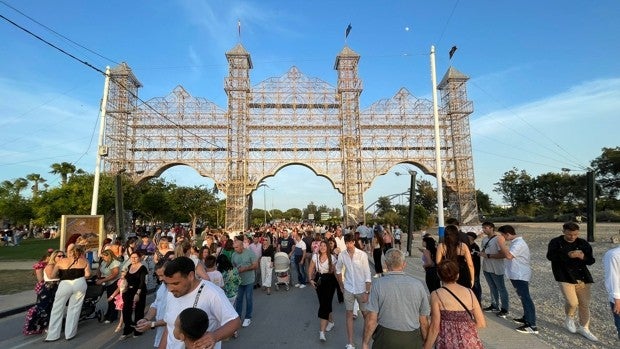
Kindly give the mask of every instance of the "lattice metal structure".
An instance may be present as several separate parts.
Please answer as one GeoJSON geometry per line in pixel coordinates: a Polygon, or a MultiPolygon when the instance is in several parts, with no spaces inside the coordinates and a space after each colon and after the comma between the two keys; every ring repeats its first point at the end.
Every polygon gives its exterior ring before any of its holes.
{"type": "MultiPolygon", "coordinates": [[[[137,90],[141,85],[124,63],[114,69],[107,108],[106,143],[110,154],[105,160],[105,171],[114,172],[124,168],[136,182],[158,176],[167,168],[181,164],[194,168],[203,176],[212,178],[227,197],[225,228],[232,231],[247,229],[251,207],[251,194],[265,177],[274,176],[278,170],[290,164],[300,164],[327,178],[343,196],[346,224],[353,224],[364,220],[363,194],[375,179],[399,163],[415,164],[427,174],[436,175],[432,102],[416,98],[402,87],[392,98],[378,101],[363,110],[359,105],[362,83],[358,75],[359,55],[347,46],[337,55],[334,67],[338,75],[337,86],[306,76],[294,65],[283,76],[268,79],[252,87],[249,72],[253,67],[249,53],[239,44],[226,54],[230,70],[223,86],[229,100],[226,110],[203,98],[193,97],[179,85],[166,97],[153,98],[145,103],[138,103],[137,90]]],[[[441,93],[440,125],[443,177],[448,193],[450,214],[465,224],[477,221],[472,157],[468,117],[473,110],[471,101],[467,100],[466,76],[450,67],[439,86],[441,93]]]]}

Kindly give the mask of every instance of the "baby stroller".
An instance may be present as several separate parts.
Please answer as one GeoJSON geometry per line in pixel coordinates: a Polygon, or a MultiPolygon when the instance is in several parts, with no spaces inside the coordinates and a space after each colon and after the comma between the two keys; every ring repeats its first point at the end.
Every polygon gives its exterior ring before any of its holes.
{"type": "Polygon", "coordinates": [[[274,273],[276,274],[276,278],[275,289],[278,290],[280,286],[284,286],[288,292],[290,288],[290,262],[289,258],[287,254],[283,252],[277,252],[274,256],[274,273]]]}
{"type": "Polygon", "coordinates": [[[90,319],[97,318],[98,322],[102,322],[103,318],[103,311],[97,307],[97,303],[98,304],[104,291],[104,286],[95,284],[96,278],[87,279],[87,287],[86,292],[80,314],[80,321],[90,319]]]}

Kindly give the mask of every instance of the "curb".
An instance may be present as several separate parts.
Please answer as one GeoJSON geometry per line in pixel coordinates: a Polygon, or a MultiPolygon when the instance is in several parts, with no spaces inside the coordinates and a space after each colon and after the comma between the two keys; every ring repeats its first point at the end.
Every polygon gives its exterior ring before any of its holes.
{"type": "Polygon", "coordinates": [[[20,313],[25,312],[30,308],[36,304],[34,303],[32,304],[26,305],[7,310],[3,311],[0,312],[0,319],[10,316],[20,313]]]}
{"type": "MultiPolygon", "coordinates": [[[[25,312],[36,304],[36,303],[37,302],[29,304],[20,306],[10,309],[2,311],[0,311],[0,319],[17,314],[24,312],[25,312]]],[[[152,295],[150,294],[156,293],[155,292],[157,288],[153,288],[155,289],[151,289],[147,290],[147,295],[152,295]]],[[[6,295],[9,297],[12,295],[6,295]]]]}

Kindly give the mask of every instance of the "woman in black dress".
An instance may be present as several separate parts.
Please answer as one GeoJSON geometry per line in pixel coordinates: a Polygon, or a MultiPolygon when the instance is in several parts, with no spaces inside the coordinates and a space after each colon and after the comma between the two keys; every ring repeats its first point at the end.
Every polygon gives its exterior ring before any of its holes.
{"type": "Polygon", "coordinates": [[[124,340],[133,332],[134,337],[143,334],[134,329],[136,322],[144,317],[144,313],[146,302],[146,277],[148,272],[146,267],[141,262],[141,255],[137,252],[130,253],[130,263],[125,278],[127,281],[127,288],[123,295],[123,310],[122,310],[124,325],[123,333],[118,340],[124,340]]]}
{"type": "Polygon", "coordinates": [[[437,249],[436,262],[437,266],[442,260],[447,259],[456,262],[459,267],[459,276],[457,282],[461,286],[472,289],[475,277],[475,272],[471,254],[468,246],[464,243],[460,241],[459,230],[455,225],[448,225],[445,229],[444,241],[440,243],[437,249]]]}

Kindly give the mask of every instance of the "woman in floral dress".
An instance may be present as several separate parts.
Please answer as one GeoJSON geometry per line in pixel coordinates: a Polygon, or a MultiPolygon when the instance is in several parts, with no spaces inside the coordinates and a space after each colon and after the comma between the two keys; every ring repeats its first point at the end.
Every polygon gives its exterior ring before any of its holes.
{"type": "Polygon", "coordinates": [[[56,291],[58,287],[59,279],[53,279],[53,270],[57,261],[65,256],[63,252],[57,250],[52,252],[47,260],[41,260],[34,265],[35,272],[39,270],[42,278],[35,287],[35,292],[37,296],[36,304],[27,311],[26,318],[23,330],[24,335],[40,334],[48,327],[50,315],[55,296],[56,291]]]}
{"type": "Polygon", "coordinates": [[[477,329],[486,327],[486,322],[479,304],[472,290],[456,283],[459,273],[459,266],[454,260],[444,260],[437,265],[437,272],[444,286],[431,293],[431,322],[424,345],[424,349],[434,348],[439,349],[478,349],[483,348],[483,344],[478,335],[477,329]]]}

